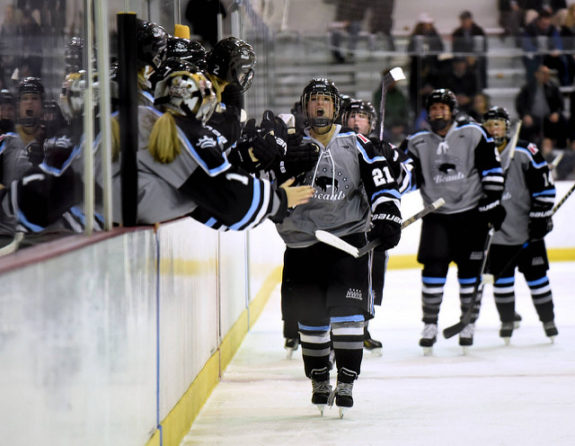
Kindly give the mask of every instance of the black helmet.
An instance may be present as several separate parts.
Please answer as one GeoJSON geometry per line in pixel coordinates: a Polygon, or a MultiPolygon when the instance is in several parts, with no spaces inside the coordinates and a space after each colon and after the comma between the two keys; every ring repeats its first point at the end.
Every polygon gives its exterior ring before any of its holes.
{"type": "Polygon", "coordinates": [[[510,122],[510,118],[509,114],[505,108],[498,106],[493,106],[484,114],[482,120],[483,124],[490,120],[503,120],[505,123],[505,132],[503,136],[497,137],[493,137],[496,146],[503,144],[507,136],[507,132],[509,131],[510,122]]]}
{"type": "Polygon", "coordinates": [[[351,99],[349,103],[345,107],[342,113],[343,125],[347,125],[347,121],[352,113],[363,113],[367,114],[369,120],[370,126],[370,132],[373,132],[375,129],[377,118],[377,113],[374,106],[369,101],[365,101],[360,99],[351,99]]]}
{"type": "Polygon", "coordinates": [[[509,114],[504,107],[496,106],[492,106],[483,116],[482,122],[484,123],[489,120],[504,120],[507,127],[509,126],[510,118],[509,114]]]}
{"type": "Polygon", "coordinates": [[[155,23],[143,21],[138,19],[137,24],[137,48],[138,70],[147,65],[151,66],[152,68],[157,69],[166,58],[167,43],[168,39],[168,34],[163,27],[155,23]]]}
{"type": "Polygon", "coordinates": [[[228,37],[217,42],[213,49],[207,54],[207,72],[221,79],[239,86],[243,93],[249,88],[254,75],[255,55],[252,46],[242,40],[232,37],[228,37]]]}
{"type": "Polygon", "coordinates": [[[310,124],[315,127],[323,127],[331,125],[339,115],[341,100],[339,92],[333,81],[326,78],[313,78],[304,89],[300,99],[302,110],[309,121],[311,119],[307,115],[307,105],[312,95],[321,94],[329,96],[332,98],[334,105],[334,110],[333,117],[329,118],[328,117],[314,118],[310,124]]]}
{"type": "Polygon", "coordinates": [[[455,110],[457,106],[457,101],[456,97],[452,91],[448,89],[435,89],[427,96],[426,100],[425,107],[428,113],[432,104],[438,103],[442,103],[448,105],[452,113],[455,114],[455,110]]]}
{"type": "Polygon", "coordinates": [[[73,73],[78,72],[82,70],[83,64],[83,60],[84,40],[80,37],[72,37],[68,43],[65,50],[65,55],[66,73],[73,73]]]}
{"type": "Polygon", "coordinates": [[[40,78],[34,77],[27,77],[20,82],[18,88],[18,98],[20,98],[25,94],[31,93],[40,95],[43,100],[44,96],[44,87],[41,82],[40,78]]]}
{"type": "Polygon", "coordinates": [[[184,38],[169,36],[167,44],[167,52],[166,59],[177,58],[192,63],[201,69],[204,69],[206,64],[206,56],[207,52],[201,43],[184,38]]]}

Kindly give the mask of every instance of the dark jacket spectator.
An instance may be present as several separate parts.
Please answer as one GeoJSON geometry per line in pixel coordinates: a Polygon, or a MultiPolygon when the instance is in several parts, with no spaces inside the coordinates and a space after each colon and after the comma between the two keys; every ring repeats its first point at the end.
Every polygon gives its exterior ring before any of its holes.
{"type": "Polygon", "coordinates": [[[460,15],[460,26],[452,34],[452,49],[456,56],[463,56],[467,57],[470,70],[476,71],[482,89],[487,87],[487,61],[485,55],[488,49],[487,37],[483,28],[476,24],[470,11],[463,11],[460,15]]]}

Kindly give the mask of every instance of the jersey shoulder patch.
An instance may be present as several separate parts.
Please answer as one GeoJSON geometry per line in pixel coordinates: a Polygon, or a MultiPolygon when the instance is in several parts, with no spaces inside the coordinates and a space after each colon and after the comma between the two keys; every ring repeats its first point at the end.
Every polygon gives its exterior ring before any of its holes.
{"type": "Polygon", "coordinates": [[[357,134],[358,139],[359,139],[365,144],[371,141],[368,138],[361,134],[357,134]]]}
{"type": "Polygon", "coordinates": [[[527,146],[527,148],[530,152],[533,155],[537,154],[539,151],[536,145],[532,143],[529,143],[527,146]]]}

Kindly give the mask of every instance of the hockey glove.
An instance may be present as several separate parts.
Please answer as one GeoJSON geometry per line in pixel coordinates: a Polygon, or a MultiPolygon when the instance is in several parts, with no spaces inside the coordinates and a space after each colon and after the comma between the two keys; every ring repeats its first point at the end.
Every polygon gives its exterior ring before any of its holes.
{"type": "Polygon", "coordinates": [[[286,125],[282,119],[274,116],[273,112],[269,110],[265,110],[263,114],[260,126],[260,132],[264,138],[270,135],[274,136],[277,144],[281,147],[284,155],[286,151],[287,145],[288,129],[286,125]]]}
{"type": "Polygon", "coordinates": [[[25,149],[28,157],[29,162],[34,166],[38,166],[42,162],[44,158],[44,151],[41,143],[35,140],[34,140],[27,144],[25,149]]]}
{"type": "Polygon", "coordinates": [[[531,210],[529,214],[529,236],[530,240],[537,240],[542,239],[553,229],[552,212],[552,208],[544,209],[538,206],[534,206],[531,210]]]}
{"type": "Polygon", "coordinates": [[[285,157],[283,161],[283,166],[286,175],[295,177],[312,169],[318,161],[320,149],[318,145],[314,143],[308,143],[295,146],[289,146],[285,157]]]}
{"type": "Polygon", "coordinates": [[[506,212],[503,206],[502,206],[499,198],[496,198],[490,195],[485,195],[479,200],[478,209],[479,213],[484,219],[486,223],[490,224],[496,231],[500,229],[504,220],[506,216],[506,212]]]}
{"type": "Polygon", "coordinates": [[[401,215],[395,206],[389,205],[379,205],[377,211],[378,212],[372,214],[371,221],[371,229],[368,233],[367,236],[369,240],[380,239],[382,243],[375,249],[378,251],[386,251],[394,247],[399,243],[401,236],[401,215]]]}

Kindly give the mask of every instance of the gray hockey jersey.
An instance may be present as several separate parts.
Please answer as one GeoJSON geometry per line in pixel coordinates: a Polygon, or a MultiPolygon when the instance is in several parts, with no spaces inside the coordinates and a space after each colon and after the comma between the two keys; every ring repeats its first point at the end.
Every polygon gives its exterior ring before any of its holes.
{"type": "Polygon", "coordinates": [[[409,136],[403,146],[415,164],[415,176],[424,204],[428,205],[440,198],[445,199],[445,205],[438,209],[437,213],[448,214],[459,213],[475,208],[483,194],[491,192],[500,194],[503,189],[503,176],[500,162],[493,140],[481,126],[474,123],[454,123],[444,137],[430,131],[422,131],[409,136]]]}
{"type": "Polygon", "coordinates": [[[314,169],[306,172],[302,183],[312,185],[315,189],[314,197],[307,203],[296,207],[282,223],[276,225],[280,235],[288,247],[297,248],[308,247],[317,242],[315,230],[324,230],[340,237],[350,234],[366,231],[371,208],[374,212],[379,205],[389,207],[389,213],[400,216],[400,196],[397,183],[393,176],[387,159],[376,151],[372,143],[365,137],[354,132],[340,132],[342,127],[338,125],[332,138],[326,146],[311,137],[306,128],[303,143],[314,141],[320,148],[320,155],[314,169]]]}
{"type": "Polygon", "coordinates": [[[502,198],[502,204],[506,211],[506,216],[501,229],[494,234],[493,244],[508,245],[520,245],[527,241],[529,237],[528,227],[530,210],[535,206],[539,209],[552,209],[555,197],[555,187],[547,163],[535,144],[519,141],[510,160],[511,148],[509,143],[501,154],[502,165],[506,168],[505,186],[502,198]]]}

